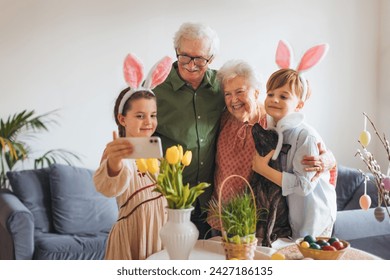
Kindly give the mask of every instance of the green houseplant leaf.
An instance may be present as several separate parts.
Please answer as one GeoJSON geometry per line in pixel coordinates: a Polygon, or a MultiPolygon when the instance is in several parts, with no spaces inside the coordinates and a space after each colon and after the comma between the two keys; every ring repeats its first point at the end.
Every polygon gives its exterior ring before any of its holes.
{"type": "MultiPolygon", "coordinates": [[[[29,139],[35,138],[37,134],[45,131],[49,131],[49,124],[57,124],[56,120],[53,118],[57,111],[57,110],[52,111],[37,116],[34,110],[29,111],[23,110],[24,111],[8,116],[6,119],[0,118],[0,146],[1,150],[0,157],[0,187],[7,187],[7,181],[6,172],[14,170],[16,163],[23,161],[29,158],[32,150],[28,143],[29,139]]],[[[49,166],[54,163],[61,161],[71,165],[73,159],[80,161],[80,158],[75,153],[62,149],[56,149],[47,152],[39,158],[35,159],[34,168],[49,166]]]]}

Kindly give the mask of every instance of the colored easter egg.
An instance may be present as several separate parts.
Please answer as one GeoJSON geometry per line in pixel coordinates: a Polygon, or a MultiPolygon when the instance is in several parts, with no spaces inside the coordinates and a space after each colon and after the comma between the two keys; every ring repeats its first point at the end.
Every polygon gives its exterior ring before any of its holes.
{"type": "Polygon", "coordinates": [[[285,260],[286,258],[284,254],[280,253],[277,252],[277,253],[272,254],[271,256],[271,260],[285,260]]]}
{"type": "Polygon", "coordinates": [[[322,250],[327,251],[337,251],[337,250],[334,246],[328,245],[325,246],[324,247],[323,245],[322,250]]]}
{"type": "Polygon", "coordinates": [[[365,131],[362,131],[359,137],[359,140],[361,144],[365,147],[369,144],[371,139],[371,135],[368,131],[364,130],[365,131]]]}
{"type": "Polygon", "coordinates": [[[332,245],[336,250],[340,250],[344,249],[344,244],[340,241],[336,241],[332,243],[332,245]]]}
{"type": "Polygon", "coordinates": [[[304,241],[307,241],[309,244],[314,243],[317,241],[316,238],[310,235],[306,235],[304,238],[304,241]]]}
{"type": "Polygon", "coordinates": [[[370,195],[369,197],[366,193],[365,195],[362,195],[359,200],[360,207],[364,210],[368,210],[370,208],[371,204],[371,200],[370,195]]]}
{"type": "Polygon", "coordinates": [[[385,216],[385,209],[381,207],[377,207],[378,208],[375,208],[374,212],[375,218],[378,220],[376,221],[382,222],[384,220],[385,216]]]}
{"type": "Polygon", "coordinates": [[[390,177],[385,177],[382,181],[383,185],[386,190],[390,191],[390,177]]]}
{"type": "Polygon", "coordinates": [[[319,244],[315,243],[311,243],[310,246],[310,248],[318,250],[321,250],[321,246],[319,244]]]}
{"type": "Polygon", "coordinates": [[[310,246],[310,244],[306,241],[302,241],[300,244],[301,247],[304,248],[309,248],[310,246]]]}
{"type": "Polygon", "coordinates": [[[328,242],[331,244],[336,241],[340,241],[338,240],[340,239],[334,236],[330,238],[329,238],[328,242]]]}

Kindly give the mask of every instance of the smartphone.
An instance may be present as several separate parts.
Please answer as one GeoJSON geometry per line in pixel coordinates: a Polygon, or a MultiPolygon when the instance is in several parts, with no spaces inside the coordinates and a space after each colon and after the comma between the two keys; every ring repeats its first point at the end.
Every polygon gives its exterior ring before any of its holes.
{"type": "Polygon", "coordinates": [[[126,139],[133,145],[134,149],[133,153],[128,157],[134,159],[141,158],[161,158],[163,157],[162,146],[160,137],[154,136],[150,137],[128,137],[124,138],[126,139]]]}

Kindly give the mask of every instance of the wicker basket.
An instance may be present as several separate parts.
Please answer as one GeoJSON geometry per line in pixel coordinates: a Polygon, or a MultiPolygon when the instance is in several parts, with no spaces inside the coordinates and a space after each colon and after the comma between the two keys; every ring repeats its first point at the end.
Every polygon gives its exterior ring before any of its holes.
{"type": "MultiPolygon", "coordinates": [[[[254,194],[252,189],[248,181],[243,177],[239,175],[231,175],[224,179],[221,185],[219,192],[218,206],[219,214],[220,226],[222,234],[222,244],[224,248],[226,257],[227,260],[231,259],[248,260],[253,260],[257,243],[256,237],[252,243],[239,244],[231,243],[227,242],[227,234],[223,226],[221,215],[222,207],[221,196],[222,198],[222,191],[227,180],[233,177],[238,177],[244,180],[250,190],[251,194],[254,204],[255,210],[256,208],[256,202],[254,194]]],[[[256,211],[255,212],[255,220],[256,218],[256,211]]]]}
{"type": "Polygon", "coordinates": [[[231,259],[246,260],[253,260],[255,254],[255,250],[257,245],[257,239],[255,239],[252,243],[246,244],[241,244],[229,243],[222,239],[222,243],[225,251],[226,258],[227,260],[231,259]]]}

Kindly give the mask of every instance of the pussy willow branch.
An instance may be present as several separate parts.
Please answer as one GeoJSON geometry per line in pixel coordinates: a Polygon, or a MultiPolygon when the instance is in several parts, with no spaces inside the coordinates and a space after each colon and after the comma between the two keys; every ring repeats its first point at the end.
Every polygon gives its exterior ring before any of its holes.
{"type": "MultiPolygon", "coordinates": [[[[362,160],[365,164],[369,170],[374,176],[375,179],[378,192],[378,202],[380,206],[382,203],[382,197],[383,193],[382,191],[381,184],[383,176],[383,174],[381,173],[379,165],[377,164],[372,154],[370,153],[365,149],[364,150],[364,155],[359,149],[355,155],[359,155],[362,160]]],[[[362,146],[364,149],[364,146],[358,141],[362,146]]]]}
{"type": "Polygon", "coordinates": [[[382,139],[377,130],[376,127],[373,122],[365,112],[363,112],[363,114],[368,120],[371,124],[374,130],[376,135],[377,135],[384,147],[386,151],[389,162],[390,160],[390,146],[389,142],[386,137],[384,133],[383,135],[383,139],[382,139]]]}
{"type": "Polygon", "coordinates": [[[380,170],[379,167],[373,157],[370,153],[368,157],[367,155],[365,156],[359,149],[355,155],[359,155],[362,160],[365,164],[371,173],[374,175],[377,185],[380,186],[383,175],[380,170]]]}
{"type": "MultiPolygon", "coordinates": [[[[382,205],[382,201],[385,205],[385,207],[389,217],[390,217],[390,213],[388,207],[388,203],[387,199],[385,199],[386,192],[382,185],[383,174],[381,173],[379,165],[376,162],[374,158],[371,153],[369,153],[365,148],[364,150],[366,154],[364,155],[359,149],[355,155],[359,155],[362,160],[365,164],[369,170],[374,176],[377,188],[378,194],[378,206],[382,205]]],[[[365,175],[364,171],[359,170],[363,175],[364,177],[365,175]]],[[[364,146],[358,141],[362,146],[364,149],[364,146]]]]}

